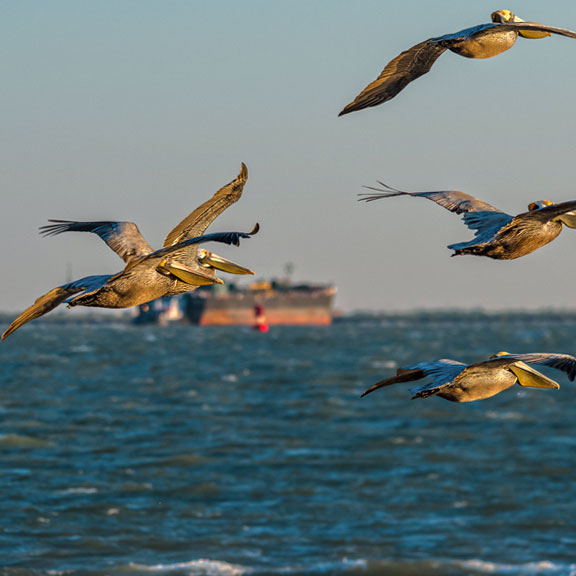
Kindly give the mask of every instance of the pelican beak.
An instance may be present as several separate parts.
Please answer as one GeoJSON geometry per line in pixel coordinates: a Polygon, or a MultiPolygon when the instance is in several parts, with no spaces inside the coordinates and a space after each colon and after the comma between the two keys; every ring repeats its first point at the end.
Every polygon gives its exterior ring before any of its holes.
{"type": "MultiPolygon", "coordinates": [[[[519,30],[518,32],[520,36],[529,39],[541,39],[552,35],[550,34],[552,33],[540,31],[526,30],[519,30]]],[[[526,22],[526,21],[518,17],[511,13],[512,19],[508,21],[517,22],[526,22]]]]}
{"type": "Polygon", "coordinates": [[[562,223],[571,228],[576,228],[576,211],[572,211],[562,215],[562,216],[558,218],[562,223]]]}
{"type": "Polygon", "coordinates": [[[158,272],[164,275],[171,275],[188,284],[195,286],[218,284],[222,284],[224,283],[221,279],[209,274],[202,272],[200,268],[193,270],[175,261],[170,261],[163,259],[157,268],[158,272]]]}
{"type": "Polygon", "coordinates": [[[199,252],[198,262],[204,266],[212,268],[232,274],[240,275],[255,274],[252,270],[239,265],[231,261],[206,250],[203,250],[199,252]]]}
{"type": "MultiPolygon", "coordinates": [[[[539,31],[525,30],[519,30],[518,32],[520,36],[521,36],[528,39],[541,39],[552,35],[551,34],[550,32],[539,31]]],[[[522,20],[514,20],[517,21],[524,21],[522,20]]]]}
{"type": "MultiPolygon", "coordinates": [[[[501,23],[514,22],[521,23],[526,21],[516,16],[515,14],[508,10],[499,10],[492,13],[491,18],[493,23],[501,23]]],[[[518,34],[523,37],[529,39],[540,39],[552,35],[548,32],[529,30],[518,30],[518,34]]]]}
{"type": "Polygon", "coordinates": [[[549,388],[558,389],[560,388],[559,384],[535,370],[523,362],[519,361],[509,366],[509,370],[514,373],[518,380],[518,384],[525,387],[542,388],[549,388]]]}

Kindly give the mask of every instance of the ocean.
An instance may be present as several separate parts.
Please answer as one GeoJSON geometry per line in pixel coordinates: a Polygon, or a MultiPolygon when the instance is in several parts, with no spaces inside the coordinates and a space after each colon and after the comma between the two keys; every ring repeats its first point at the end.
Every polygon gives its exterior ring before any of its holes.
{"type": "Polygon", "coordinates": [[[473,363],[499,351],[576,353],[576,314],[525,314],[440,313],[347,318],[327,327],[273,327],[265,334],[244,327],[134,326],[125,322],[32,322],[0,345],[0,495],[0,575],[91,575],[377,575],[426,576],[497,575],[576,576],[576,384],[556,370],[541,369],[561,384],[560,391],[513,388],[485,401],[457,405],[436,397],[411,401],[410,384],[398,384],[360,399],[361,391],[406,364],[445,357],[473,363]]]}

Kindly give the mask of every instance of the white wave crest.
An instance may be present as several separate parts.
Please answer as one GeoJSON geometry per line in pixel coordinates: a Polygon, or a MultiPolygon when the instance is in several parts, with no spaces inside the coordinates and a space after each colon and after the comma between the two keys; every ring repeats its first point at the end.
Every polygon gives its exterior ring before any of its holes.
{"type": "Polygon", "coordinates": [[[567,565],[565,564],[559,564],[548,561],[531,562],[519,565],[517,564],[503,564],[480,560],[469,560],[461,563],[463,567],[490,574],[505,575],[515,576],[521,574],[524,576],[541,576],[545,575],[572,576],[576,576],[576,564],[567,565]]]}
{"type": "Polygon", "coordinates": [[[130,567],[137,571],[160,572],[170,572],[176,570],[186,570],[190,576],[242,576],[252,571],[250,568],[225,562],[207,559],[198,559],[193,561],[179,563],[161,564],[149,566],[131,564],[130,567]]]}

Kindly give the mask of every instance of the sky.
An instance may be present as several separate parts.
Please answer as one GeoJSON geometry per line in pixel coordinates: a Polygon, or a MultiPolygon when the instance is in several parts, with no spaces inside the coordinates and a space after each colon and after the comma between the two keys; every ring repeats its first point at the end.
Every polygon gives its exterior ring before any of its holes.
{"type": "Polygon", "coordinates": [[[575,200],[576,126],[576,40],[556,36],[540,40],[520,39],[510,51],[489,60],[468,60],[446,52],[427,75],[417,80],[390,102],[339,118],[337,113],[373,80],[392,57],[422,40],[490,21],[490,12],[506,7],[525,19],[576,30],[576,2],[517,0],[504,6],[485,1],[294,0],[290,1],[101,0],[3,1],[0,28],[1,115],[0,162],[0,237],[4,250],[0,311],[18,312],[67,278],[119,272],[124,264],[93,234],[70,234],[42,239],[37,230],[50,219],[135,221],[152,246],[159,249],[166,234],[187,214],[237,175],[244,161],[250,172],[242,199],[218,218],[208,231],[249,230],[258,221],[262,231],[237,248],[218,245],[215,251],[255,270],[258,280],[282,276],[287,263],[294,264],[293,281],[334,282],[338,289],[336,307],[344,312],[437,309],[574,309],[576,232],[567,228],[554,242],[517,261],[498,261],[471,256],[452,258],[446,246],[473,237],[457,216],[423,199],[394,198],[368,204],[357,201],[359,192],[379,180],[408,191],[460,189],[513,214],[523,212],[531,200],[575,200]]]}

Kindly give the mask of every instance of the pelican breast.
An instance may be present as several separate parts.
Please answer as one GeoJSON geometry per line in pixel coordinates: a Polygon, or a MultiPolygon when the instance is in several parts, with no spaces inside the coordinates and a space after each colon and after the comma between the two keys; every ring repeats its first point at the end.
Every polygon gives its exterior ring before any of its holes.
{"type": "Polygon", "coordinates": [[[448,386],[438,393],[438,396],[454,402],[468,402],[486,399],[495,395],[511,387],[516,383],[517,379],[516,375],[505,369],[491,367],[483,363],[470,365],[458,375],[450,386],[448,386]]]}
{"type": "Polygon", "coordinates": [[[466,58],[483,59],[494,57],[509,49],[515,44],[518,34],[515,30],[497,30],[490,28],[485,31],[477,33],[473,36],[459,41],[453,41],[445,45],[451,51],[466,58]]]}

